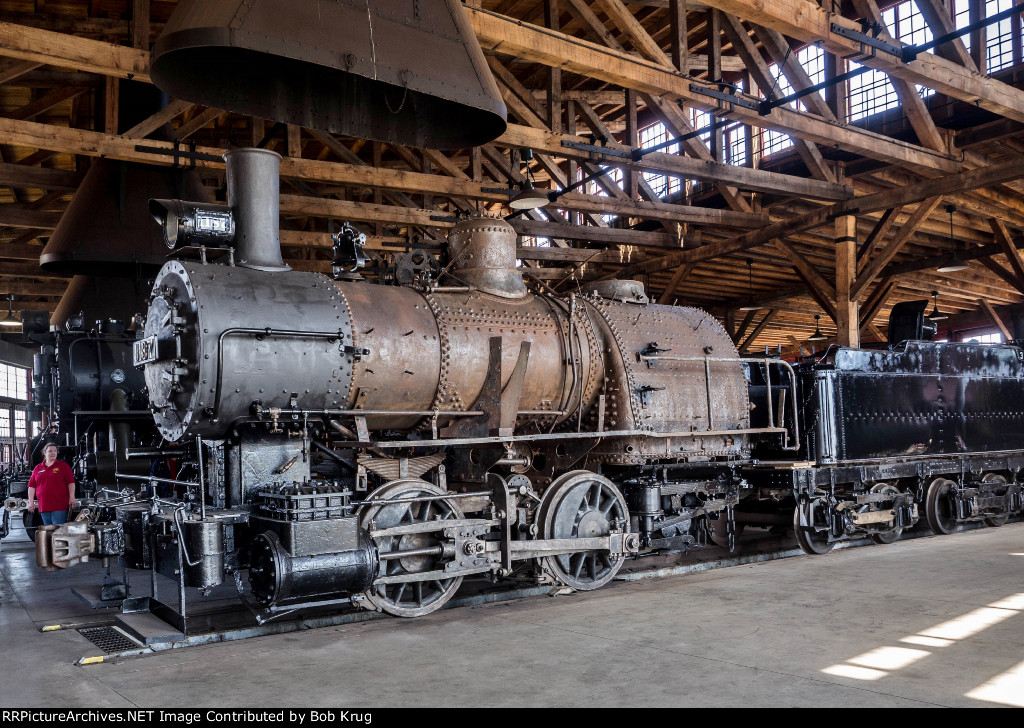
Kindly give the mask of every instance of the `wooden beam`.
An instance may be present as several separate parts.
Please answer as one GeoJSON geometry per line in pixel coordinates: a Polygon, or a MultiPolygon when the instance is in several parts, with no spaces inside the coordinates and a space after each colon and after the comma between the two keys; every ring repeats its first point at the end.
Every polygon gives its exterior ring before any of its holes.
{"type": "Polygon", "coordinates": [[[42,66],[42,63],[29,61],[22,61],[10,64],[0,72],[0,85],[8,83],[42,66]]]}
{"type": "Polygon", "coordinates": [[[775,309],[769,309],[761,320],[754,329],[738,348],[741,353],[746,353],[759,335],[760,335],[772,320],[777,312],[775,309]]]}
{"type": "Polygon", "coordinates": [[[34,260],[38,262],[44,247],[40,245],[24,244],[0,243],[0,258],[15,260],[34,260]]]}
{"type": "Polygon", "coordinates": [[[141,50],[42,29],[0,21],[0,55],[66,68],[70,68],[137,81],[151,82],[149,75],[149,53],[141,50]]]}
{"type": "MultiPolygon", "coordinates": [[[[802,90],[815,84],[810,78],[786,39],[782,35],[771,29],[760,26],[754,26],[755,34],[768,54],[777,65],[783,69],[783,73],[794,89],[802,90]]],[[[809,110],[830,121],[836,121],[836,117],[819,92],[804,97],[801,101],[809,110]]]]}
{"type": "Polygon", "coordinates": [[[150,32],[150,0],[132,0],[131,34],[132,46],[138,49],[145,50],[149,50],[150,32]]]}
{"type": "Polygon", "coordinates": [[[909,240],[916,230],[941,202],[942,196],[938,195],[920,203],[911,216],[899,229],[889,243],[876,257],[866,264],[862,273],[856,276],[856,280],[852,287],[851,296],[856,299],[864,289],[885,267],[895,256],[909,240]]]}
{"type": "Polygon", "coordinates": [[[180,141],[186,139],[193,134],[215,120],[223,111],[213,108],[207,108],[180,125],[174,132],[176,139],[180,141]]]}
{"type": "MultiPolygon", "coordinates": [[[[466,7],[467,14],[484,49],[516,56],[545,65],[556,66],[610,83],[671,99],[681,98],[699,108],[713,111],[715,107],[707,98],[691,90],[691,84],[712,86],[678,73],[672,67],[633,57],[626,53],[507,18],[489,11],[466,7]]],[[[754,110],[735,107],[729,117],[756,127],[773,129],[831,147],[853,152],[894,164],[909,164],[951,172],[962,166],[949,156],[849,126],[833,124],[814,116],[785,108],[777,108],[764,117],[754,110]]]]}
{"type": "Polygon", "coordinates": [[[43,189],[57,191],[73,191],[77,189],[82,177],[80,173],[57,169],[28,166],[20,164],[0,163],[0,185],[27,188],[43,189]]]}
{"type": "Polygon", "coordinates": [[[687,264],[679,267],[657,300],[657,304],[669,304],[678,288],[692,272],[696,265],[694,264],[687,264]]]}
{"type": "Polygon", "coordinates": [[[859,322],[861,329],[873,322],[879,311],[894,288],[896,284],[892,277],[885,277],[877,286],[865,303],[861,310],[859,322]]]}
{"type": "Polygon", "coordinates": [[[979,262],[1002,279],[1009,285],[1024,295],[1024,283],[1012,272],[991,258],[980,258],[979,262]]]}
{"type": "Polygon", "coordinates": [[[685,178],[706,180],[728,184],[739,188],[776,194],[790,194],[802,197],[835,201],[849,198],[852,193],[845,185],[802,177],[720,163],[714,161],[658,152],[645,154],[640,162],[634,162],[628,157],[636,148],[621,144],[605,144],[613,153],[605,155],[565,144],[587,144],[587,139],[554,134],[540,129],[510,124],[505,133],[495,141],[494,145],[538,150],[554,155],[644,171],[661,173],[685,178]]]}
{"type": "Polygon", "coordinates": [[[670,0],[669,5],[670,27],[670,46],[672,63],[679,71],[684,72],[688,69],[688,61],[687,0],[670,0]]]}
{"type": "Polygon", "coordinates": [[[733,340],[738,344],[745,336],[745,335],[757,314],[758,309],[745,311],[744,316],[740,324],[737,328],[733,340]]]}
{"type": "MultiPolygon", "coordinates": [[[[894,56],[881,52],[861,57],[861,63],[913,84],[920,84],[950,96],[1018,121],[1024,120],[1024,93],[1006,84],[981,75],[936,55],[926,53],[907,63],[894,56]]],[[[802,41],[821,44],[824,50],[843,56],[861,52],[861,44],[855,40],[832,32],[831,27],[833,23],[853,32],[860,32],[860,24],[818,6],[813,0],[774,0],[770,3],[759,0],[706,0],[707,4],[802,41]]]]}
{"type": "Polygon", "coordinates": [[[9,113],[8,118],[19,120],[26,120],[31,119],[83,93],[86,89],[82,87],[66,87],[56,89],[20,108],[9,113]]]}
{"type": "Polygon", "coordinates": [[[825,298],[833,300],[837,297],[835,286],[824,278],[806,259],[798,253],[784,240],[775,240],[776,247],[785,257],[789,259],[795,269],[802,274],[811,287],[821,293],[825,298]]]}
{"type": "Polygon", "coordinates": [[[990,218],[989,223],[994,233],[996,242],[999,246],[1002,252],[1005,254],[1018,281],[1024,284],[1024,255],[1012,241],[1011,237],[1004,223],[997,218],[990,218]]]}
{"type": "Polygon", "coordinates": [[[27,228],[46,230],[51,230],[55,229],[63,213],[27,209],[10,205],[0,205],[0,227],[27,228]]]}
{"type": "MultiPolygon", "coordinates": [[[[733,47],[745,61],[748,71],[763,94],[767,96],[774,93],[776,84],[767,65],[739,19],[729,14],[717,13],[722,19],[722,26],[733,47]]],[[[793,142],[812,175],[816,178],[835,183],[835,176],[825,163],[817,147],[803,139],[794,138],[793,142]]],[[[801,90],[801,80],[794,76],[798,80],[789,79],[794,88],[801,90]]],[[[824,103],[815,93],[807,99],[815,98],[824,103]]],[[[810,78],[806,78],[806,85],[811,86],[810,78]]],[[[790,54],[786,52],[783,57],[788,58],[790,54]]]]}
{"type": "Polygon", "coordinates": [[[732,239],[718,242],[687,251],[625,267],[618,273],[623,276],[631,276],[639,272],[649,273],[676,267],[681,263],[698,261],[718,257],[765,244],[769,241],[822,226],[842,215],[853,214],[865,214],[924,201],[933,196],[941,196],[989,186],[1024,176],[1024,166],[1014,161],[939,178],[859,197],[776,222],[732,239]]]}
{"type": "Polygon", "coordinates": [[[523,235],[572,240],[580,240],[598,243],[606,243],[667,248],[681,248],[681,241],[666,233],[640,231],[617,228],[600,228],[593,226],[577,226],[552,222],[531,221],[520,218],[514,218],[509,221],[518,234],[523,235]]]}
{"type": "Polygon", "coordinates": [[[856,230],[856,218],[853,214],[835,218],[836,272],[836,310],[837,340],[841,346],[860,347],[858,303],[858,295],[854,288],[856,276],[856,253],[857,249],[856,230]]]}
{"type": "Polygon", "coordinates": [[[109,76],[105,78],[103,113],[104,131],[109,134],[117,134],[119,121],[119,79],[109,76]]]}
{"type": "MultiPolygon", "coordinates": [[[[955,27],[948,3],[941,0],[917,0],[917,5],[931,30],[934,38],[954,32],[955,27]]],[[[971,71],[977,72],[977,67],[960,36],[937,47],[935,52],[951,61],[955,62],[971,71]]],[[[1013,23],[1019,26],[1019,20],[1014,19],[1013,23]]]]}
{"type": "Polygon", "coordinates": [[[980,302],[982,308],[988,317],[999,330],[1003,336],[1005,343],[1014,338],[1010,330],[988,300],[983,298],[980,302]]]}
{"type": "MultiPolygon", "coordinates": [[[[935,124],[930,111],[913,84],[899,78],[890,76],[889,80],[897,94],[900,104],[912,126],[921,144],[928,148],[942,152],[945,148],[945,143],[935,124]]],[[[880,36],[884,41],[899,45],[886,30],[883,15],[875,0],[853,0],[855,6],[860,14],[870,21],[876,23],[883,28],[880,36]]]]}
{"type": "Polygon", "coordinates": [[[873,253],[884,239],[895,221],[898,214],[902,208],[897,207],[886,210],[876,222],[874,227],[865,240],[858,252],[858,274],[866,266],[873,253]]]}
{"type": "Polygon", "coordinates": [[[129,138],[144,138],[193,106],[190,102],[178,100],[171,100],[166,106],[146,119],[140,122],[130,129],[124,132],[122,136],[129,138]]]}

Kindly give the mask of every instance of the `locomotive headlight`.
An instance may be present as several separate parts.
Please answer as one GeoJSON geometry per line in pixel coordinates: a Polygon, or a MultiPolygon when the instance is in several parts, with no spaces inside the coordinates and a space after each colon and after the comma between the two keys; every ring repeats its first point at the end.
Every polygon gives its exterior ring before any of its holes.
{"type": "Polygon", "coordinates": [[[229,245],[233,240],[235,233],[235,223],[231,208],[225,205],[189,202],[178,200],[150,199],[149,204],[150,213],[162,228],[165,244],[172,250],[187,246],[208,246],[220,247],[229,245]]]}

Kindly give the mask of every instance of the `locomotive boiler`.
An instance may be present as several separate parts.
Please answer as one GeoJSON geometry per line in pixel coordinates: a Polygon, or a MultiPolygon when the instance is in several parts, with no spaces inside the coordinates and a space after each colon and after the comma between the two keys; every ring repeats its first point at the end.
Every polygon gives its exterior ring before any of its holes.
{"type": "MultiPolygon", "coordinates": [[[[514,231],[501,218],[475,217],[459,222],[449,236],[446,276],[401,287],[373,284],[343,270],[338,277],[291,271],[282,262],[277,236],[278,156],[266,150],[240,149],[226,153],[228,201],[223,207],[154,200],[152,208],[181,257],[166,264],[155,280],[143,338],[135,344],[134,363],[144,369],[150,407],[163,438],[191,445],[204,476],[180,502],[144,496],[116,508],[126,562],[153,567],[186,586],[209,590],[234,576],[241,593],[268,611],[346,602],[403,616],[421,615],[443,606],[467,576],[513,577],[592,590],[612,580],[627,556],[654,549],[681,549],[703,540],[708,518],[729,520],[743,484],[739,469],[756,437],[773,439],[780,450],[797,447],[799,434],[793,408],[784,423],[769,411],[765,424],[751,427],[751,410],[773,401],[750,403],[747,371],[751,366],[784,371],[782,388],[795,386],[795,376],[785,361],[741,359],[724,327],[702,310],[652,305],[637,282],[591,283],[581,294],[562,297],[529,290],[516,266],[514,231]],[[232,245],[224,264],[211,263],[211,249],[232,245]]],[[[77,549],[95,547],[82,535],[77,549]]]]}

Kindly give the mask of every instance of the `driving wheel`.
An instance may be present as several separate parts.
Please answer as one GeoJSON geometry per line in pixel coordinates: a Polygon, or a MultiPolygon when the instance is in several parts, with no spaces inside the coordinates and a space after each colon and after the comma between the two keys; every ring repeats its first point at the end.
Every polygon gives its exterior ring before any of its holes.
{"type": "MultiPolygon", "coordinates": [[[[567,473],[556,479],[544,492],[537,519],[541,539],[591,538],[608,536],[613,529],[628,529],[629,517],[626,501],[616,485],[601,475],[582,470],[567,473]]],[[[543,562],[559,581],[577,590],[595,590],[611,581],[624,563],[623,555],[612,555],[605,551],[590,550],[544,557],[543,562]]]]}
{"type": "MultiPolygon", "coordinates": [[[[424,616],[442,607],[457,592],[463,578],[444,576],[443,538],[441,530],[417,531],[414,526],[408,533],[372,538],[381,560],[380,577],[397,577],[394,583],[375,584],[363,595],[370,605],[395,616],[408,617],[424,616]],[[396,552],[408,553],[404,556],[389,559],[396,552]]],[[[433,523],[461,519],[463,514],[453,499],[414,500],[419,498],[445,495],[444,491],[433,484],[414,478],[393,481],[374,491],[360,512],[360,527],[369,532],[409,525],[433,523]]]]}

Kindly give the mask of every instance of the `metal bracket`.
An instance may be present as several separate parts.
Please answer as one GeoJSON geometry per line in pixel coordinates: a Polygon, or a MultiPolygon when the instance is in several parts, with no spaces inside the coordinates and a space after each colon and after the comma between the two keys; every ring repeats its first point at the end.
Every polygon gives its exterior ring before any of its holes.
{"type": "Polygon", "coordinates": [[[761,103],[736,94],[728,93],[708,88],[699,84],[690,84],[690,91],[694,93],[712,98],[725,103],[755,111],[764,116],[761,103]]]}
{"type": "Polygon", "coordinates": [[[853,40],[861,44],[863,51],[859,54],[852,54],[843,58],[867,57],[876,55],[874,51],[877,50],[904,60],[904,47],[892,44],[862,32],[854,30],[833,22],[830,26],[830,31],[838,36],[853,40]],[[873,50],[869,53],[864,52],[863,46],[868,46],[873,50]]]}
{"type": "Polygon", "coordinates": [[[562,140],[561,146],[588,152],[603,156],[607,156],[633,160],[634,156],[632,152],[590,144],[581,143],[568,140],[562,140]]]}

